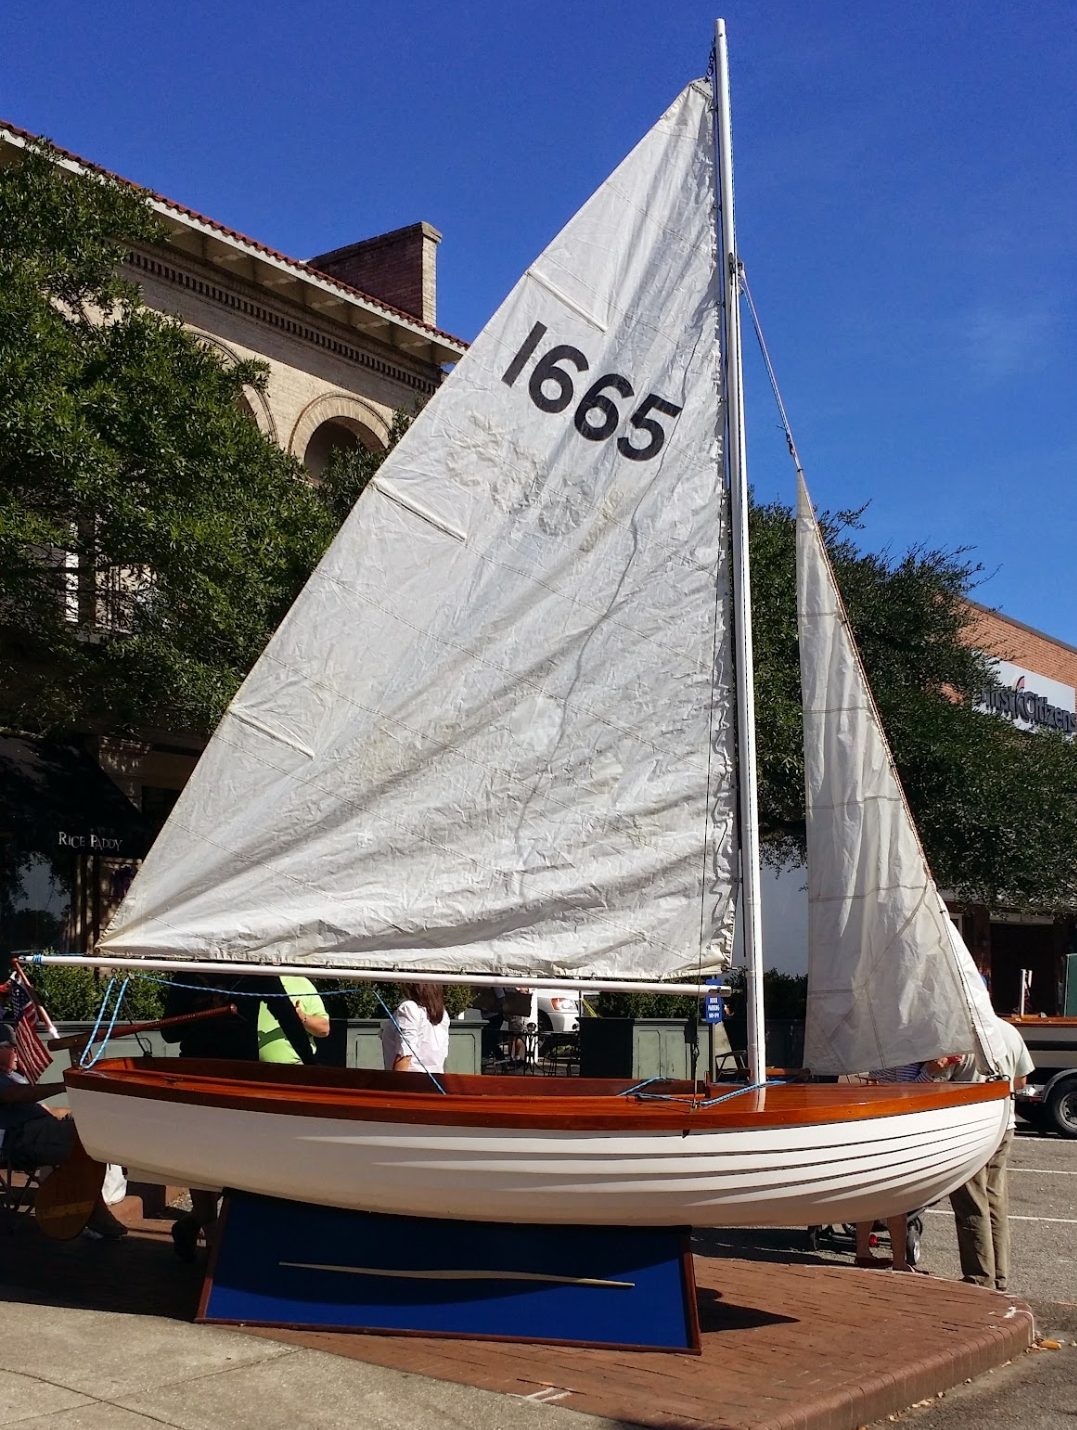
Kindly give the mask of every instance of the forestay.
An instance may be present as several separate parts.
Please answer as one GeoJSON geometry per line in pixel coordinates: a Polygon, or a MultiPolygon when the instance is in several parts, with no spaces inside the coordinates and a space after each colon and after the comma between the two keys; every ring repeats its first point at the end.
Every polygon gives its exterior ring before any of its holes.
{"type": "Polygon", "coordinates": [[[950,918],[930,872],[873,701],[802,477],[798,482],[797,545],[798,614],[805,745],[809,911],[809,959],[805,1062],[816,1073],[862,1072],[905,1065],[952,1053],[979,1052],[982,1066],[996,1064],[991,1029],[994,1017],[982,979],[950,918]]]}
{"type": "Polygon", "coordinates": [[[714,237],[714,180],[709,89],[692,84],[522,278],[457,369],[380,470],[233,702],[100,947],[103,952],[515,976],[674,977],[720,968],[731,938],[732,770],[714,237]]]}

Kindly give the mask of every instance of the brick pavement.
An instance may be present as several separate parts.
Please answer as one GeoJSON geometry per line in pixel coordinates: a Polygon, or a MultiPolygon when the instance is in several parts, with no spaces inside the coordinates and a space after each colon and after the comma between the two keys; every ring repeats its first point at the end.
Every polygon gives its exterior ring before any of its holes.
{"type": "MultiPolygon", "coordinates": [[[[849,1430],[906,1407],[1020,1354],[1032,1340],[1031,1314],[1021,1301],[957,1283],[835,1265],[790,1264],[703,1255],[696,1256],[703,1348],[701,1357],[440,1339],[265,1330],[252,1333],[394,1369],[530,1398],[650,1428],[709,1427],[713,1430],[849,1430]]],[[[0,1225],[0,1279],[5,1297],[183,1319],[194,1317],[201,1271],[175,1262],[165,1219],[143,1218],[139,1201],[130,1198],[120,1211],[133,1233],[122,1243],[47,1243],[27,1219],[11,1235],[0,1225]]]]}

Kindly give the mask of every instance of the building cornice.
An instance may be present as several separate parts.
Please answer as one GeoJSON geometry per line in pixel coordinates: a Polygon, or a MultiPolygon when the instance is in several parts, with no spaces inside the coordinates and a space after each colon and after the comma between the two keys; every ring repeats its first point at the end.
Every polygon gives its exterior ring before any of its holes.
{"type": "MultiPolygon", "coordinates": [[[[228,227],[60,148],[52,146],[60,166],[70,172],[101,175],[142,192],[166,229],[166,244],[204,263],[283,296],[314,313],[324,314],[411,358],[437,368],[458,361],[468,346],[461,340],[396,309],[228,227]]],[[[39,141],[39,136],[0,121],[0,162],[39,141]]]]}
{"type": "Polygon", "coordinates": [[[425,395],[433,393],[437,386],[436,378],[421,360],[405,364],[406,354],[383,347],[373,339],[368,346],[351,340],[352,334],[332,321],[319,322],[316,314],[296,310],[292,305],[264,294],[256,285],[242,282],[234,275],[216,282],[198,263],[184,264],[166,250],[139,247],[129,254],[128,265],[136,275],[141,272],[285,334],[290,338],[306,342],[425,395]]]}

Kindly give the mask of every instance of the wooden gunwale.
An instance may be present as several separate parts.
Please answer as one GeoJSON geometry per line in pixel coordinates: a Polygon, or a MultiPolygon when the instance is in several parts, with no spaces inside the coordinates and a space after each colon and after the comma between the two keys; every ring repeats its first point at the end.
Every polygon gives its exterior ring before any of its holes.
{"type": "MultiPolygon", "coordinates": [[[[626,1079],[529,1078],[444,1075],[442,1095],[423,1074],[294,1067],[149,1058],[104,1060],[91,1069],[71,1069],[64,1073],[69,1089],[247,1112],[366,1122],[386,1122],[467,1128],[490,1127],[535,1131],[670,1132],[769,1128],[847,1122],[995,1101],[1010,1095],[1008,1082],[968,1084],[787,1084],[740,1094],[707,1108],[686,1101],[643,1101],[619,1094],[638,1084],[626,1079]]],[[[688,1100],[692,1084],[672,1081],[649,1086],[688,1100]]],[[[712,1096],[735,1090],[725,1085],[715,1085],[712,1096]]]]}
{"type": "Polygon", "coordinates": [[[1019,1029],[1046,1028],[1072,1028],[1077,1032],[1077,1017],[1048,1015],[1044,1016],[1034,1015],[1015,1015],[1006,1017],[1005,1021],[1010,1023],[1019,1029]]]}

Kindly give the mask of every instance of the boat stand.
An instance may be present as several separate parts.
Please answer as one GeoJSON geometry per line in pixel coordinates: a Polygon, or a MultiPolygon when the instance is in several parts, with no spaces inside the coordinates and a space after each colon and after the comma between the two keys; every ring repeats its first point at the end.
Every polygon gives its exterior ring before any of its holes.
{"type": "Polygon", "coordinates": [[[533,1342],[700,1353],[700,1341],[689,1229],[519,1225],[391,1216],[301,1204],[243,1193],[226,1193],[197,1316],[199,1322],[533,1342]]]}

